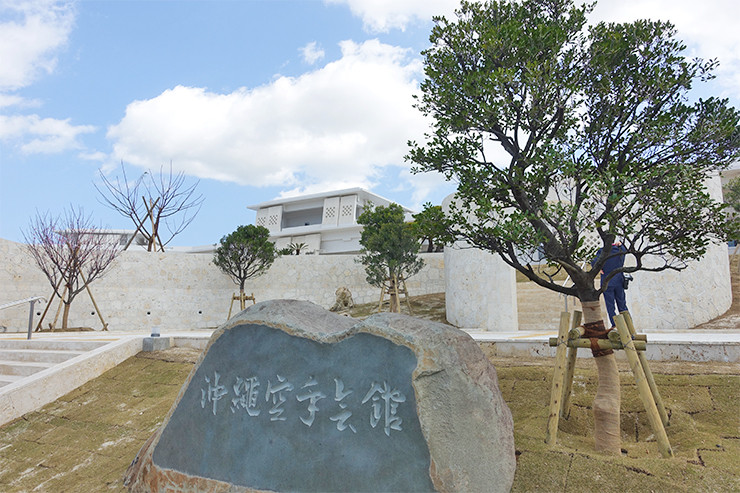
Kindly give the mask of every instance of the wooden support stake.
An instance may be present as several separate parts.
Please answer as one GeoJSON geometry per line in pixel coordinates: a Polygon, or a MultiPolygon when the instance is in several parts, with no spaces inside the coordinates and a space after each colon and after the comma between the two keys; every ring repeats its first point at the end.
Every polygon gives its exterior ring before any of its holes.
{"type": "Polygon", "coordinates": [[[64,297],[66,294],[68,289],[66,284],[62,294],[60,298],[60,303],[55,314],[54,320],[53,321],[50,325],[50,330],[54,330],[55,327],[61,310],[64,303],[64,297]]]}
{"type": "MultiPolygon", "coordinates": [[[[616,330],[612,330],[608,332],[608,339],[612,341],[612,342],[621,343],[621,339],[618,332],[616,330]]],[[[638,334],[632,333],[631,338],[635,341],[640,341],[647,342],[647,334],[638,334]]],[[[625,311],[620,313],[629,313],[625,311]]]]}
{"type": "Polygon", "coordinates": [[[60,286],[63,281],[63,278],[60,279],[56,286],[53,290],[49,298],[45,308],[39,320],[35,330],[37,332],[41,330],[43,321],[53,301],[60,286]]]}
{"type": "Polygon", "coordinates": [[[615,322],[631,369],[634,374],[639,394],[647,412],[648,419],[655,435],[656,435],[659,449],[664,458],[671,458],[673,454],[659,413],[650,388],[648,384],[635,347],[635,343],[632,339],[623,315],[620,314],[614,317],[615,322]]]}
{"type": "Polygon", "coordinates": [[[100,311],[97,305],[90,288],[81,270],[80,271],[80,276],[85,284],[85,287],[90,297],[96,312],[103,326],[102,331],[108,331],[108,324],[104,320],[100,311]]]}
{"type": "Polygon", "coordinates": [[[231,319],[231,315],[233,307],[234,302],[237,297],[234,293],[232,296],[232,297],[228,314],[227,319],[227,320],[231,319]]]}
{"type": "Polygon", "coordinates": [[[382,310],[382,305],[384,300],[384,296],[386,293],[386,289],[385,287],[381,287],[381,291],[379,303],[378,308],[378,312],[379,314],[382,310]]]}
{"type": "MultiPolygon", "coordinates": [[[[583,336],[585,332],[585,328],[581,325],[576,325],[576,326],[570,329],[568,334],[568,338],[571,339],[577,339],[583,336]]],[[[579,317],[582,316],[582,312],[574,312],[580,314],[579,317]]]]}
{"type": "MultiPolygon", "coordinates": [[[[571,401],[571,393],[578,348],[568,347],[567,356],[567,361],[565,377],[565,381],[563,386],[563,390],[561,412],[561,417],[567,418],[569,416],[571,401]]],[[[569,335],[574,328],[580,326],[582,317],[582,311],[574,311],[572,320],[571,321],[571,331],[569,331],[569,335]]]]}
{"type": "Polygon", "coordinates": [[[563,379],[565,374],[567,336],[569,328],[570,314],[567,312],[561,312],[560,323],[559,327],[555,369],[553,374],[549,412],[547,431],[545,442],[550,445],[556,444],[561,405],[563,379]]]}
{"type": "Polygon", "coordinates": [[[400,295],[404,294],[408,306],[409,314],[413,316],[412,308],[410,302],[406,285],[405,279],[394,276],[394,277],[386,279],[389,285],[388,288],[382,287],[380,295],[377,313],[381,312],[385,295],[388,294],[390,298],[389,303],[389,308],[392,312],[395,307],[391,304],[394,303],[398,313],[401,313],[401,306],[400,295]],[[402,285],[402,288],[398,287],[402,285]]]}
{"type": "Polygon", "coordinates": [[[143,200],[148,213],[149,218],[152,224],[152,232],[150,240],[150,244],[154,246],[154,251],[157,251],[157,242],[158,240],[161,249],[161,253],[165,251],[160,238],[158,234],[158,225],[159,224],[155,223],[153,212],[154,206],[155,208],[156,201],[153,202],[150,200],[148,205],[146,199],[143,195],[141,200],[143,200]]]}
{"type": "MultiPolygon", "coordinates": [[[[409,315],[413,316],[413,314],[411,306],[407,288],[406,286],[405,279],[402,278],[401,281],[403,285],[403,291],[407,304],[409,311],[409,315]]],[[[400,305],[399,307],[399,313],[400,311],[400,305]]]]}
{"type": "MultiPolygon", "coordinates": [[[[137,224],[137,227],[134,233],[129,240],[123,249],[124,251],[128,249],[131,244],[134,240],[139,231],[143,228],[143,223],[139,222],[135,215],[132,219],[133,219],[135,224],[137,224]]],[[[159,200],[159,196],[154,202],[152,205],[152,209],[156,205],[159,200]]],[[[145,203],[146,205],[146,200],[145,203]]]]}
{"type": "Polygon", "coordinates": [[[246,300],[252,300],[254,305],[256,304],[256,300],[253,292],[249,297],[244,293],[240,292],[240,294],[238,295],[234,293],[232,296],[229,310],[227,320],[231,319],[231,314],[233,309],[234,301],[240,301],[240,307],[243,311],[246,307],[246,300]]]}
{"type": "MultiPolygon", "coordinates": [[[[639,352],[638,357],[644,372],[652,394],[663,424],[665,426],[669,426],[669,418],[662,399],[659,392],[653,375],[649,367],[647,358],[644,352],[639,352]]],[[[619,313],[623,316],[628,329],[633,339],[637,341],[641,334],[636,334],[632,318],[628,311],[624,311],[619,313]]]]}
{"type": "MultiPolygon", "coordinates": [[[[597,344],[600,349],[607,349],[620,350],[625,348],[621,342],[614,342],[608,339],[598,339],[597,344]]],[[[565,342],[568,347],[581,348],[591,348],[591,339],[580,338],[578,339],[569,339],[565,342]]],[[[635,346],[638,351],[646,351],[646,341],[633,341],[635,346]]],[[[554,347],[558,347],[558,338],[552,337],[549,340],[549,346],[554,347]]]]}

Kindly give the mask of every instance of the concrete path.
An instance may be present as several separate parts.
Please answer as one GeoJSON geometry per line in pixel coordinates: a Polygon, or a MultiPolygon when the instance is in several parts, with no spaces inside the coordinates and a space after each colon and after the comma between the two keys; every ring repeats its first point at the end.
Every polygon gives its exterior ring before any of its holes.
{"type": "MultiPolygon", "coordinates": [[[[689,330],[669,332],[647,332],[647,344],[646,355],[649,360],[675,361],[740,363],[740,329],[736,330],[713,330],[709,331],[689,330]]],[[[492,344],[490,355],[497,356],[526,356],[555,357],[555,348],[549,346],[549,338],[558,336],[557,331],[539,331],[495,332],[467,331],[475,340],[492,344]]],[[[584,348],[578,352],[579,357],[591,357],[590,350],[584,348]]],[[[623,351],[616,351],[617,359],[625,358],[623,351]]]]}

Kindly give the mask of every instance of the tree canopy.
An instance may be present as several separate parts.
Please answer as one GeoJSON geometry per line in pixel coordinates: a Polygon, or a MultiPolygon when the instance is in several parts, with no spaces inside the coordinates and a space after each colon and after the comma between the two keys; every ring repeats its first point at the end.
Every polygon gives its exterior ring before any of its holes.
{"type": "Polygon", "coordinates": [[[379,287],[391,287],[391,283],[400,282],[407,279],[420,271],[425,263],[418,257],[419,243],[409,224],[405,222],[403,208],[397,204],[390,204],[389,206],[367,207],[359,217],[357,222],[363,225],[360,242],[362,249],[359,260],[365,267],[368,284],[379,287]]]}
{"type": "Polygon", "coordinates": [[[241,225],[233,232],[221,238],[220,243],[214,254],[213,263],[225,273],[230,276],[235,283],[239,285],[240,292],[243,292],[246,280],[264,274],[272,265],[277,255],[274,244],[269,239],[269,230],[263,226],[247,225],[241,225]]]}
{"type": "Polygon", "coordinates": [[[419,213],[413,215],[414,221],[412,224],[413,232],[422,243],[427,241],[427,252],[440,251],[442,247],[453,242],[454,238],[450,233],[450,229],[452,225],[447,217],[445,216],[441,206],[435,206],[428,202],[423,205],[423,210],[419,213]]]}
{"type": "MultiPolygon", "coordinates": [[[[62,329],[67,329],[71,304],[77,296],[96,279],[102,276],[114,261],[121,249],[118,243],[112,241],[95,226],[90,215],[86,215],[82,209],[72,207],[55,217],[47,213],[42,214],[38,213],[30,222],[28,230],[23,232],[27,251],[47,278],[53,289],[53,296],[58,296],[63,303],[62,329]]],[[[104,324],[103,330],[108,330],[104,324]]]]}
{"type": "Polygon", "coordinates": [[[587,266],[598,250],[620,239],[633,261],[612,273],[685,268],[686,261],[702,257],[711,240],[723,238],[733,226],[721,206],[701,185],[709,176],[738,159],[739,136],[738,113],[726,100],[711,97],[691,102],[689,92],[696,83],[711,78],[717,61],[687,60],[671,23],[642,20],[623,24],[601,23],[587,28],[586,19],[591,7],[574,5],[572,0],[526,0],[519,2],[462,3],[455,21],[437,17],[430,37],[431,47],[423,52],[426,75],[416,107],[433,121],[433,131],[425,143],[411,142],[407,159],[415,164],[415,171],[438,171],[459,184],[452,212],[456,233],[474,246],[499,254],[503,260],[540,285],[588,301],[597,301],[602,290],[594,288],[594,279],[606,261],[611,248],[604,248],[591,269],[587,266]],[[538,249],[552,265],[566,270],[574,284],[565,287],[537,273],[531,264],[538,249]],[[598,242],[588,243],[588,235],[594,235],[598,242]]]}
{"type": "Polygon", "coordinates": [[[130,219],[145,239],[148,251],[164,250],[164,246],[180,233],[192,222],[199,211],[204,199],[202,195],[197,195],[196,190],[199,182],[188,185],[182,172],[173,175],[172,163],[167,173],[162,166],[157,176],[151,171],[144,172],[139,178],[132,182],[128,180],[123,162],[121,164],[122,178],[109,179],[101,170],[100,175],[103,186],[94,185],[100,196],[102,203],[125,217],[130,219]]]}

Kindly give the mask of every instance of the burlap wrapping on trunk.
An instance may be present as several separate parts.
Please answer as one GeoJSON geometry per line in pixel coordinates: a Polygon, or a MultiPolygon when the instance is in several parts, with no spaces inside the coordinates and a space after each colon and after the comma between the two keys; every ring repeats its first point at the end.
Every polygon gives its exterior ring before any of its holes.
{"type": "Polygon", "coordinates": [[[600,349],[598,345],[598,339],[607,339],[607,332],[603,319],[595,322],[583,324],[584,330],[583,337],[590,339],[591,343],[591,348],[592,354],[595,358],[608,355],[613,353],[613,349],[600,349]]]}

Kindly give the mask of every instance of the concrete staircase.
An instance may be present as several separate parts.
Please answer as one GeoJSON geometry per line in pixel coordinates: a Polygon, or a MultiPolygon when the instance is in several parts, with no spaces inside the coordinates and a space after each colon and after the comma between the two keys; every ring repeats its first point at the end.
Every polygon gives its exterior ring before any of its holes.
{"type": "Polygon", "coordinates": [[[31,340],[13,339],[11,340],[0,340],[0,388],[18,381],[71,359],[107,344],[105,341],[91,341],[31,340]]]}
{"type": "MultiPolygon", "coordinates": [[[[556,292],[546,289],[531,282],[517,282],[517,301],[519,330],[542,330],[549,331],[558,329],[560,314],[565,309],[564,298],[556,292]]],[[[568,310],[572,311],[575,303],[580,306],[575,298],[568,298],[568,310]]]]}

